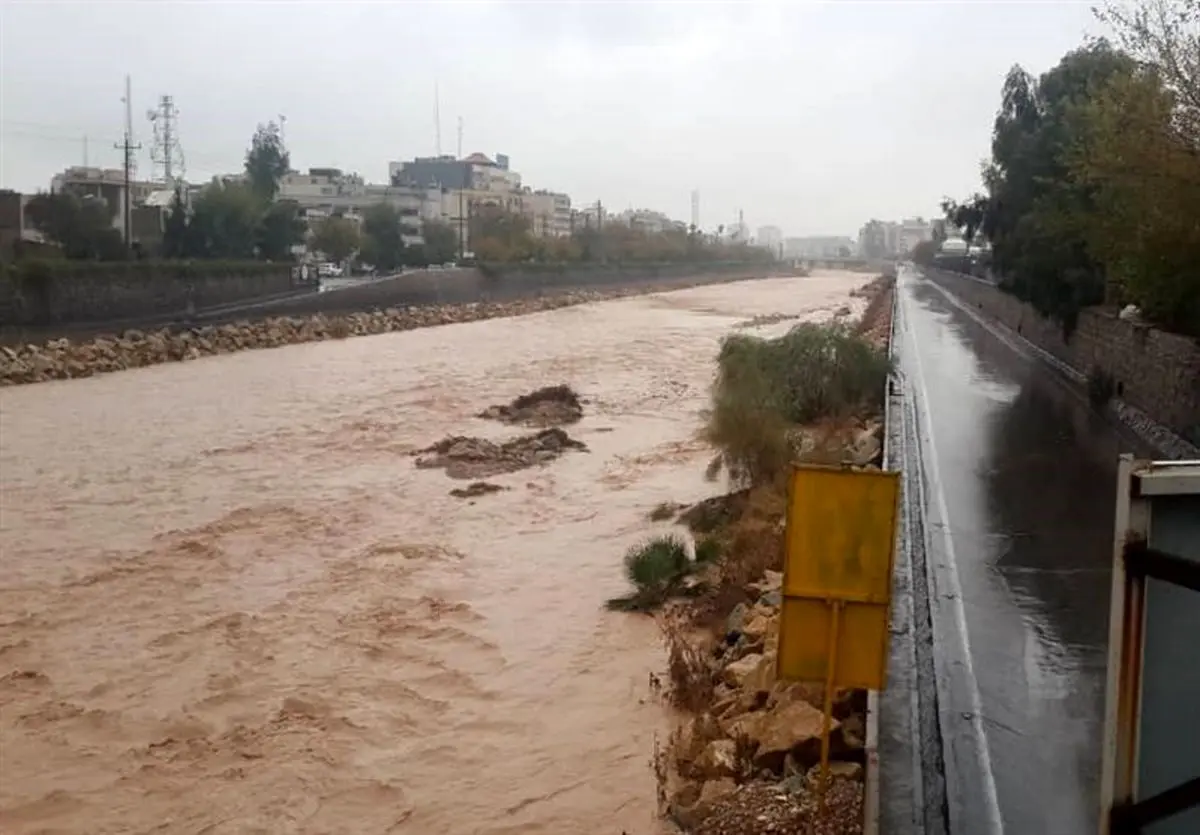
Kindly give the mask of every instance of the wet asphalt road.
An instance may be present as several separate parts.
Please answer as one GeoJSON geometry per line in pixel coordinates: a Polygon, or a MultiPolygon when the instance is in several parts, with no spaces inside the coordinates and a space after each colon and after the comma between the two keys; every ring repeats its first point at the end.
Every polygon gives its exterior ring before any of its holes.
{"type": "Polygon", "coordinates": [[[1116,460],[1120,452],[1150,452],[1089,409],[1082,395],[1032,358],[1023,355],[954,305],[936,286],[909,270],[901,271],[897,338],[900,368],[920,438],[926,552],[931,578],[930,608],[945,775],[945,810],[950,834],[1070,835],[1096,832],[1116,460]]]}

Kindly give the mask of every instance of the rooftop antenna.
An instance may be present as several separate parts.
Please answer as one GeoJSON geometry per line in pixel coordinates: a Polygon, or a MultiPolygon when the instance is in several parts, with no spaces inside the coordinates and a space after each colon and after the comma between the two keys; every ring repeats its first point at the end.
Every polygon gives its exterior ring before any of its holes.
{"type": "Polygon", "coordinates": [[[438,81],[435,78],[435,97],[434,108],[435,130],[436,156],[442,156],[440,117],[440,93],[438,81]]]}
{"type": "Polygon", "coordinates": [[[459,116],[457,124],[457,154],[460,161],[463,157],[463,121],[461,116],[459,116]]]}

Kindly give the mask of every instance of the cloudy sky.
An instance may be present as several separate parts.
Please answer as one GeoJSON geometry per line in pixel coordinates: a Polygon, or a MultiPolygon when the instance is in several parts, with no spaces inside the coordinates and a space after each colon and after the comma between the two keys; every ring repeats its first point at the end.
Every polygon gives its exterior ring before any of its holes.
{"type": "MultiPolygon", "coordinates": [[[[238,169],[254,125],[283,115],[294,167],[337,166],[383,182],[389,161],[435,152],[434,88],[440,88],[442,150],[456,151],[457,118],[463,118],[463,152],[507,153],[528,185],[567,191],[576,204],[602,200],[609,208],[650,207],[689,219],[691,190],[700,190],[702,226],[733,223],[742,208],[748,225],[777,224],[789,234],[854,234],[865,219],[933,214],[942,195],[967,193],[977,185],[1004,74],[1014,62],[1039,73],[1097,29],[1086,2],[920,2],[904,0],[770,3],[530,2],[286,2],[282,0],[155,0],[71,3],[51,0],[0,0],[0,186],[29,192],[47,186],[52,173],[83,160],[85,135],[90,164],[118,167],[124,75],[132,76],[135,137],[147,146],[152,132],[145,113],[162,93],[175,96],[189,180],[238,169]]],[[[142,151],[139,169],[150,171],[149,155],[142,151]]]]}

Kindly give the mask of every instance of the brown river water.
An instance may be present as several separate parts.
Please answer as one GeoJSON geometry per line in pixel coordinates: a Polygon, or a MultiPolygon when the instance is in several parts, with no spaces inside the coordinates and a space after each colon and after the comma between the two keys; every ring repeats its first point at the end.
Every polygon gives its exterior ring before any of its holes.
{"type": "Polygon", "coordinates": [[[697,500],[718,490],[702,478],[709,452],[695,437],[720,337],[755,315],[783,313],[827,319],[868,276],[829,272],[810,278],[731,283],[495,320],[222,356],[78,380],[4,389],[0,401],[0,827],[4,833],[656,833],[652,749],[670,719],[648,685],[664,661],[652,619],[603,611],[603,600],[625,590],[619,560],[624,549],[654,529],[645,516],[659,502],[697,500]],[[410,453],[451,433],[503,438],[524,431],[471,417],[488,405],[560,381],[574,386],[586,400],[584,420],[568,430],[590,447],[538,468],[489,479],[511,489],[468,502],[447,495],[458,483],[440,471],[415,469],[410,453]]]}

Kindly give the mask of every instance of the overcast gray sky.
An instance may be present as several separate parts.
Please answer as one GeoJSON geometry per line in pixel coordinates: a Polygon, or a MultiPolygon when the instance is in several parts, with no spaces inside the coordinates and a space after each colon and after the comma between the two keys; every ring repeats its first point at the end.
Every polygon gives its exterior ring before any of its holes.
{"type": "MultiPolygon", "coordinates": [[[[238,169],[255,124],[286,114],[286,137],[295,167],[334,166],[383,182],[389,161],[435,152],[434,86],[440,84],[442,149],[455,152],[457,117],[464,120],[463,151],[508,154],[528,185],[566,191],[578,205],[600,199],[610,208],[649,207],[688,220],[692,188],[701,191],[701,225],[732,224],[740,207],[750,227],[773,222],[790,234],[854,234],[865,219],[934,214],[943,194],[960,195],[976,188],[1004,73],[1014,62],[1040,73],[1097,29],[1086,2],[949,2],[705,3],[591,2],[330,2],[226,1],[69,2],[0,0],[0,186],[25,191],[46,188],[53,173],[83,160],[83,136],[88,135],[90,164],[118,167],[124,75],[132,75],[135,135],[145,146],[152,135],[145,114],[161,93],[175,96],[189,180],[238,169]]],[[[150,158],[143,150],[138,163],[147,172],[150,158]]]]}

